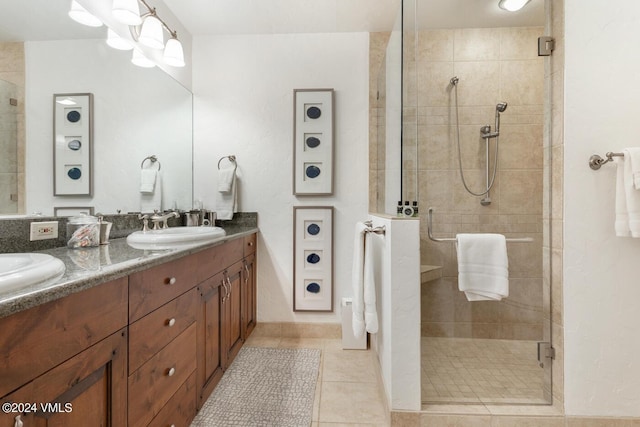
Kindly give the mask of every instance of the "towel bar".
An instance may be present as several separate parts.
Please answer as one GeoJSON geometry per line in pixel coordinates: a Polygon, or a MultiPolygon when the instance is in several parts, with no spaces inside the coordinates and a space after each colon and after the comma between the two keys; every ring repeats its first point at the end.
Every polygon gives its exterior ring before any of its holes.
{"type": "Polygon", "coordinates": [[[369,220],[363,222],[366,227],[367,225],[367,228],[363,231],[367,232],[371,232],[376,234],[380,234],[384,235],[386,231],[386,227],[384,226],[373,227],[373,224],[371,220],[369,220]]]}
{"type": "MultiPolygon", "coordinates": [[[[428,232],[428,236],[430,240],[437,242],[454,242],[458,240],[455,238],[437,238],[433,236],[432,231],[432,219],[433,209],[431,206],[428,210],[427,220],[428,232]]],[[[533,238],[529,237],[523,238],[506,238],[506,242],[513,243],[528,243],[533,241],[533,238]]]]}
{"type": "Polygon", "coordinates": [[[613,161],[613,157],[624,157],[624,153],[610,152],[605,153],[606,159],[603,158],[597,154],[592,155],[589,160],[589,165],[592,170],[600,170],[601,166],[609,162],[613,161]]]}
{"type": "Polygon", "coordinates": [[[236,157],[235,155],[230,155],[228,156],[224,156],[219,159],[217,166],[218,170],[220,169],[220,165],[222,161],[222,160],[227,159],[234,165],[234,168],[237,168],[236,157]]]}
{"type": "Polygon", "coordinates": [[[157,162],[158,164],[158,172],[161,168],[161,164],[158,160],[156,155],[152,155],[143,159],[143,160],[141,163],[141,169],[145,167],[144,166],[145,161],[150,160],[152,164],[157,162]]]}

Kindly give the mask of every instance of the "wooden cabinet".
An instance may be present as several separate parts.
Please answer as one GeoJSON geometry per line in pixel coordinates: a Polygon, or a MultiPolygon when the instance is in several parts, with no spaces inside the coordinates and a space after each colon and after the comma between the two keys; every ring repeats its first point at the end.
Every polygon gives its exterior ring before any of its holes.
{"type": "MultiPolygon", "coordinates": [[[[13,315],[0,320],[0,345],[4,357],[0,358],[0,388],[1,402],[36,404],[20,416],[25,425],[54,426],[98,425],[109,426],[126,425],[126,377],[127,343],[126,319],[127,305],[127,280],[122,278],[13,315]]],[[[0,414],[0,426],[13,426],[18,413],[4,413],[0,414]]]]}
{"type": "Polygon", "coordinates": [[[244,341],[243,333],[242,308],[242,280],[243,266],[242,262],[237,262],[223,272],[224,282],[226,285],[226,293],[222,299],[221,318],[222,326],[221,330],[222,340],[222,363],[225,370],[229,366],[239,351],[244,341]]]}
{"type": "Polygon", "coordinates": [[[0,413],[0,427],[13,427],[18,415],[25,426],[153,426],[188,426],[220,380],[256,324],[256,284],[255,261],[256,238],[254,234],[168,262],[13,315],[0,320],[0,348],[4,349],[0,362],[0,402],[37,403],[36,412],[0,413]],[[47,413],[39,404],[54,404],[47,413]]]}
{"type": "Polygon", "coordinates": [[[197,371],[198,407],[201,407],[220,380],[224,371],[231,363],[255,325],[255,307],[256,303],[255,282],[255,234],[246,238],[228,242],[221,246],[200,254],[200,275],[209,277],[198,285],[201,301],[197,322],[198,326],[198,367],[197,371]]]}
{"type": "Polygon", "coordinates": [[[198,286],[201,302],[198,312],[197,325],[198,330],[197,345],[197,372],[196,384],[198,392],[198,409],[204,403],[222,377],[224,369],[222,363],[222,343],[221,326],[222,320],[221,316],[222,298],[227,293],[223,283],[225,279],[224,274],[220,273],[206,280],[198,286]]]}
{"type": "Polygon", "coordinates": [[[251,333],[255,327],[257,322],[257,299],[256,276],[256,261],[255,254],[250,254],[243,259],[242,295],[242,310],[243,338],[246,339],[251,333]]]}

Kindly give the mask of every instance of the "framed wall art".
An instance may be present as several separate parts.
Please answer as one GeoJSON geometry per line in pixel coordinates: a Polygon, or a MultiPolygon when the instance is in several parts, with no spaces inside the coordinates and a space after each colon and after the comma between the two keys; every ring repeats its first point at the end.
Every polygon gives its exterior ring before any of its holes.
{"type": "Polygon", "coordinates": [[[293,194],[298,196],[313,195],[331,195],[333,191],[333,168],[334,134],[333,130],[334,102],[334,89],[294,89],[294,153],[293,194]]]}
{"type": "Polygon", "coordinates": [[[327,206],[296,206],[294,210],[294,272],[293,307],[294,311],[333,311],[333,207],[327,206]]]}
{"type": "Polygon", "coordinates": [[[79,94],[54,94],[54,196],[92,196],[92,159],[93,119],[92,115],[93,103],[93,95],[89,93],[79,94]]]}

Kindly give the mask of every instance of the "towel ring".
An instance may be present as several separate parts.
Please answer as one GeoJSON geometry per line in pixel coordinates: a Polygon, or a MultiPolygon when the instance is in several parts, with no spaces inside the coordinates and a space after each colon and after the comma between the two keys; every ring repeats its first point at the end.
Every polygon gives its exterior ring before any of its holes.
{"type": "Polygon", "coordinates": [[[143,170],[145,161],[150,160],[152,164],[152,165],[157,162],[158,166],[158,172],[161,168],[161,164],[158,160],[156,155],[152,155],[147,157],[141,162],[141,170],[142,168],[143,170]]]}
{"type": "Polygon", "coordinates": [[[220,170],[220,165],[222,161],[222,160],[227,159],[232,163],[233,163],[235,169],[237,167],[236,158],[236,156],[234,155],[228,155],[230,156],[225,156],[220,158],[217,165],[218,170],[220,170]]]}

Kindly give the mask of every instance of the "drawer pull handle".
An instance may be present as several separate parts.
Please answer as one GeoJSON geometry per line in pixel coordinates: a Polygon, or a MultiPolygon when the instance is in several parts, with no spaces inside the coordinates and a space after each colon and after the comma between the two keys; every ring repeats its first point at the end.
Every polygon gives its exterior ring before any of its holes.
{"type": "Polygon", "coordinates": [[[177,280],[176,279],[175,277],[171,277],[165,280],[165,282],[166,284],[171,285],[175,284],[177,280]]]}
{"type": "Polygon", "coordinates": [[[174,375],[176,371],[175,368],[171,367],[173,368],[168,369],[167,373],[167,377],[168,376],[170,377],[174,375]]]}
{"type": "Polygon", "coordinates": [[[253,246],[253,242],[249,241],[251,242],[248,242],[248,246],[253,246]]]}
{"type": "Polygon", "coordinates": [[[232,284],[229,276],[228,275],[226,279],[227,281],[229,290],[228,292],[228,296],[230,296],[232,289],[232,284]]]}
{"type": "Polygon", "coordinates": [[[169,327],[171,327],[175,325],[176,321],[176,319],[174,318],[170,318],[172,319],[167,319],[166,324],[169,327]]]}

